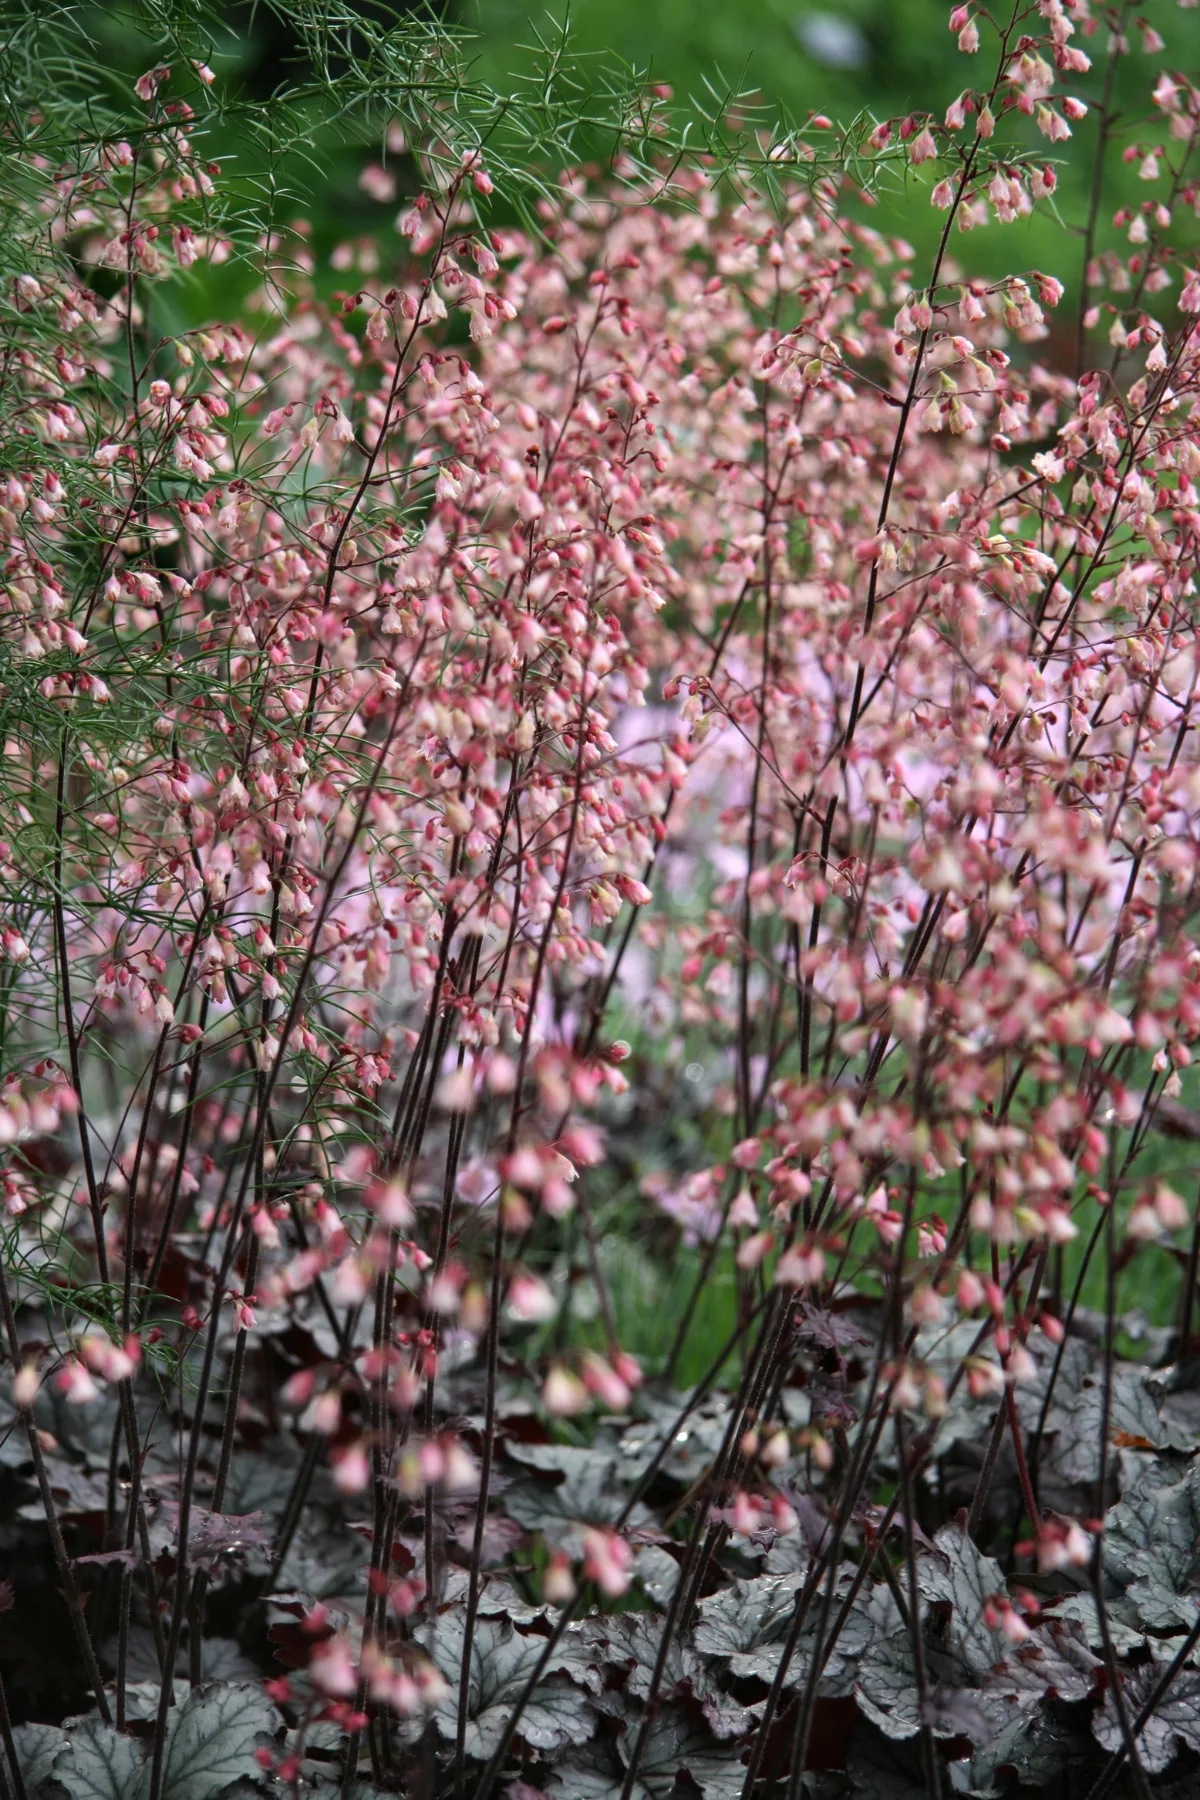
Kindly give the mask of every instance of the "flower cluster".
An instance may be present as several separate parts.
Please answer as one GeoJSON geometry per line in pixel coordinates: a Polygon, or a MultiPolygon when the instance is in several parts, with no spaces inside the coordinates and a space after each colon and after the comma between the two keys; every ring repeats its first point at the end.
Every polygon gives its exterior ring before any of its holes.
{"type": "MultiPolygon", "coordinates": [[[[1123,1416],[1112,1342],[1119,1269],[1187,1264],[1174,1349],[1191,1342],[1198,1236],[1153,1133],[1196,1134],[1186,1100],[1200,1015],[1196,578],[1200,522],[1200,276],[1179,257],[1177,221],[1193,213],[1200,87],[1157,70],[1149,119],[1126,149],[1147,196],[1104,233],[1096,183],[1080,292],[1037,270],[986,279],[957,260],[952,233],[1023,218],[1059,188],[1053,161],[1097,86],[1101,162],[1119,124],[1085,51],[1098,23],[1083,0],[1046,0],[999,28],[957,6],[949,25],[976,76],[945,113],[880,122],[862,156],[901,154],[943,222],[931,268],[875,225],[855,183],[772,160],[770,183],[732,185],[700,159],[661,180],[564,174],[539,202],[538,232],[489,225],[486,155],[416,157],[424,186],[399,204],[393,169],[372,163],[362,187],[397,214],[389,241],[340,245],[332,299],[300,223],[263,241],[261,286],[238,321],[170,334],[162,292],[231,250],[209,213],[220,170],[197,156],[181,71],[158,65],[137,82],[140,130],[42,172],[42,205],[4,304],[2,958],[4,1306],[15,1427],[26,1440],[84,1672],[103,1722],[137,1718],[131,1642],[201,1688],[218,1589],[268,1628],[293,1736],[254,1765],[295,1788],[332,1727],[346,1781],[426,1767],[435,1728],[454,1776],[584,1740],[555,1733],[575,1614],[633,1593],[665,1605],[658,1655],[637,1659],[614,1785],[627,1799],[651,1755],[672,1637],[699,1656],[711,1594],[736,1579],[783,1580],[807,1676],[789,1765],[801,1779],[821,1683],[864,1618],[858,1589],[878,1560],[891,1647],[912,1627],[912,1725],[928,1793],[966,1725],[942,1705],[920,1638],[945,1559],[987,1577],[970,1630],[1069,1659],[1119,1696],[1130,1638],[1107,1629],[1099,1545],[1125,1452],[1162,1447],[1170,1431],[1142,1388],[1123,1416]],[[101,1557],[117,1567],[87,1605],[63,1537],[53,1404],[106,1418],[101,1557]],[[984,1422],[966,1524],[1078,1606],[1052,1620],[947,1526],[926,1558],[915,1519],[961,1453],[967,1414],[984,1422]],[[630,1330],[620,1238],[689,1287],[665,1336],[630,1330]],[[1109,1349],[1088,1461],[1078,1351],[1090,1267],[1106,1260],[1109,1349]],[[733,1335],[691,1395],[671,1395],[717,1288],[733,1335]],[[506,1489],[521,1461],[564,1473],[561,1533],[506,1489]],[[730,1382],[719,1424],[687,1474],[688,1420],[730,1382]],[[650,1529],[645,1493],[688,1475],[668,1517],[650,1529]],[[327,1582],[317,1566],[331,1541],[350,1553],[327,1582]],[[1099,1638],[1080,1622],[1090,1564],[1099,1638]],[[618,1473],[586,1495],[604,1444],[618,1473]],[[512,1669],[489,1699],[487,1655],[512,1669]]],[[[772,1750],[784,1675],[712,1727],[744,1744],[747,1796],[772,1750]]],[[[155,1683],[148,1800],[170,1792],[171,1681],[155,1683]]],[[[1141,1769],[1128,1705],[1097,1713],[1097,1741],[1141,1769]]],[[[880,1727],[879,1667],[855,1689],[862,1717],[880,1727]]]]}

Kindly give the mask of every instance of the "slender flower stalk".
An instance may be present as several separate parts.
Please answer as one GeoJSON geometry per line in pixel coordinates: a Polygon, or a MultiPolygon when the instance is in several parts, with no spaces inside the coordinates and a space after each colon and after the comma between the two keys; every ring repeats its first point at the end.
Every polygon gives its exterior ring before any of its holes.
{"type": "MultiPolygon", "coordinates": [[[[222,161],[243,108],[164,0],[158,53],[121,101],[32,92],[36,21],[4,47],[10,272],[0,292],[0,700],[5,736],[0,798],[0,1302],[26,1568],[0,1579],[0,1612],[51,1586],[64,1602],[58,1782],[101,1754],[156,1800],[213,1800],[201,1780],[297,1796],[315,1779],[426,1796],[699,1790],[769,1800],[855,1791],[890,1760],[911,1790],[992,1794],[1002,1765],[1139,1793],[1200,1742],[1194,1716],[1195,1496],[1186,1454],[1197,1280],[1195,1047],[1199,1031],[1200,274],[1191,268],[1200,95],[1155,24],[1072,0],[948,16],[968,87],[903,117],[781,134],[718,116],[683,130],[668,91],[630,91],[609,166],[574,166],[598,124],[552,48],[541,98],[487,96],[441,31],[285,1],[317,80],[279,106],[303,136],[320,107],[379,129],[361,184],[381,227],[323,250],[304,218],[266,217],[222,161]],[[994,272],[1004,227],[1072,212],[1083,270],[994,272]],[[254,284],[224,323],[191,327],[211,269],[238,258],[254,284]],[[924,255],[879,226],[874,193],[902,170],[924,255]]],[[[19,1670],[4,1672],[0,1788],[22,1800],[22,1720],[53,1710],[19,1670]]]]}

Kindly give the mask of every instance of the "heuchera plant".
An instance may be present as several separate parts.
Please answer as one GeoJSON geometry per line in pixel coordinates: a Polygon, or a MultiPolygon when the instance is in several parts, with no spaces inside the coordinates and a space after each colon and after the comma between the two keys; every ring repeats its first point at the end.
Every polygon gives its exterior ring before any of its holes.
{"type": "MultiPolygon", "coordinates": [[[[1200,536],[1200,274],[1191,268],[1200,88],[1164,66],[1155,29],[1076,0],[950,15],[968,85],[945,114],[869,123],[847,176],[822,151],[824,119],[734,173],[682,156],[549,182],[526,229],[503,223],[487,153],[438,127],[388,150],[420,175],[390,242],[343,245],[331,302],[302,227],[271,227],[244,316],[200,330],[169,329],[178,272],[230,252],[213,213],[223,177],[193,136],[212,71],[166,60],[136,81],[136,128],[27,158],[28,202],[3,295],[2,1264],[6,1655],[0,1791],[19,1800],[199,1800],[252,1792],[717,1798],[1193,1792],[1200,1749],[1195,1203],[1167,1180],[1162,1131],[1196,1136],[1186,1088],[1199,1019],[1196,557],[1200,536]],[[1034,271],[973,278],[962,232],[1050,207],[1091,94],[1096,177],[1076,288],[1034,271]],[[942,227],[930,267],[874,223],[863,181],[877,163],[942,227]],[[1119,1309],[1180,1264],[1178,1313],[1148,1328],[1119,1309]],[[1105,166],[1123,153],[1145,186],[1106,236],[1105,166]],[[1127,60],[1150,72],[1147,118],[1116,113],[1127,60]],[[647,1338],[622,1284],[673,1313],[647,1338]]],[[[386,201],[396,175],[380,162],[363,183],[386,201]]]]}

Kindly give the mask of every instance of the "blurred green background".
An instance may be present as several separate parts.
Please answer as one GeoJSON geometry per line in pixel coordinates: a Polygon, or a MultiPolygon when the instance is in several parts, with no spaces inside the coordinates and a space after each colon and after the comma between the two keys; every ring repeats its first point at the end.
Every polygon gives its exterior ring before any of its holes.
{"type": "MultiPolygon", "coordinates": [[[[566,26],[573,77],[600,97],[634,73],[669,84],[682,113],[693,100],[712,111],[715,96],[740,91],[760,106],[759,117],[801,123],[816,110],[843,124],[866,112],[877,120],[916,110],[942,114],[963,87],[990,84],[995,65],[996,35],[985,26],[978,55],[962,56],[948,27],[948,0],[712,0],[555,0],[550,8],[529,0],[435,0],[433,16],[466,36],[477,77],[506,93],[530,82],[566,26]]],[[[1061,331],[1082,269],[1080,222],[1086,215],[1096,150],[1096,104],[1104,88],[1110,13],[1097,7],[1095,31],[1074,39],[1093,59],[1092,71],[1069,80],[1093,110],[1069,143],[1050,146],[1030,121],[1021,121],[1025,144],[1059,166],[1058,210],[1043,202],[1029,219],[953,237],[952,254],[966,272],[993,276],[1039,268],[1059,276],[1069,291],[1061,331]]],[[[1150,0],[1143,14],[1125,5],[1129,54],[1119,60],[1113,96],[1120,115],[1106,162],[1099,246],[1123,240],[1111,225],[1114,210],[1156,199],[1165,183],[1148,190],[1121,152],[1137,145],[1151,107],[1150,88],[1163,65],[1200,78],[1200,9],[1180,9],[1173,0],[1150,0]],[[1147,56],[1136,20],[1146,17],[1166,42],[1163,55],[1147,56]]],[[[279,172],[311,224],[318,265],[339,242],[367,235],[393,241],[395,204],[369,195],[358,180],[369,152],[347,125],[315,134],[310,157],[279,172]]],[[[307,73],[297,30],[255,0],[227,0],[212,59],[220,78],[266,104],[276,88],[307,73]]],[[[913,244],[918,281],[943,221],[929,204],[930,178],[887,176],[871,214],[872,224],[913,244]]],[[[101,63],[127,76],[145,66],[121,0],[103,0],[89,11],[101,63]]],[[[237,275],[228,270],[197,273],[187,311],[229,310],[239,299],[237,275]]],[[[383,0],[346,0],[347,12],[378,21],[386,15],[383,0]]],[[[376,154],[393,165],[400,194],[413,185],[413,171],[377,145],[376,154]]],[[[245,174],[255,174],[252,144],[228,145],[245,174]]],[[[542,147],[531,141],[528,156],[537,160],[542,147]]]]}

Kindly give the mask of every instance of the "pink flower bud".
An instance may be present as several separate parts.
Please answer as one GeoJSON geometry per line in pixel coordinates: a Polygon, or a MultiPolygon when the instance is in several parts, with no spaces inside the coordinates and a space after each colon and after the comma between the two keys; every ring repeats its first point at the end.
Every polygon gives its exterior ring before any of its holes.
{"type": "Polygon", "coordinates": [[[40,1379],[36,1366],[28,1361],[14,1375],[12,1381],[12,1396],[14,1404],[17,1408],[23,1410],[32,1406],[40,1388],[40,1379]]]}
{"type": "Polygon", "coordinates": [[[320,1643],[313,1652],[309,1670],[314,1685],[323,1693],[331,1698],[347,1698],[355,1694],[357,1679],[350,1646],[346,1639],[339,1634],[320,1643]]]}
{"type": "Polygon", "coordinates": [[[539,1277],[527,1272],[518,1272],[511,1278],[506,1309],[510,1318],[520,1323],[543,1323],[556,1316],[558,1309],[558,1303],[551,1289],[539,1277]]]}
{"type": "Polygon", "coordinates": [[[335,1455],[332,1460],[332,1468],[334,1483],[340,1493],[349,1495],[360,1492],[367,1487],[370,1477],[370,1466],[365,1448],[361,1442],[350,1445],[335,1455]]]}
{"type": "Polygon", "coordinates": [[[543,1403],[550,1415],[567,1417],[574,1416],[589,1410],[590,1404],[588,1390],[578,1378],[560,1365],[556,1365],[550,1370],[543,1387],[543,1403]]]}
{"type": "Polygon", "coordinates": [[[583,1538],[585,1573],[608,1598],[618,1598],[627,1591],[631,1580],[632,1553],[628,1544],[617,1533],[595,1529],[586,1529],[583,1538]]]}
{"type": "Polygon", "coordinates": [[[630,1390],[606,1361],[594,1352],[584,1352],[581,1365],[584,1384],[605,1406],[614,1411],[623,1411],[628,1407],[631,1397],[630,1390]]]}
{"type": "Polygon", "coordinates": [[[575,1597],[576,1589],[570,1560],[566,1553],[560,1550],[552,1553],[543,1578],[543,1593],[546,1600],[552,1604],[561,1606],[569,1604],[575,1597]]]}

